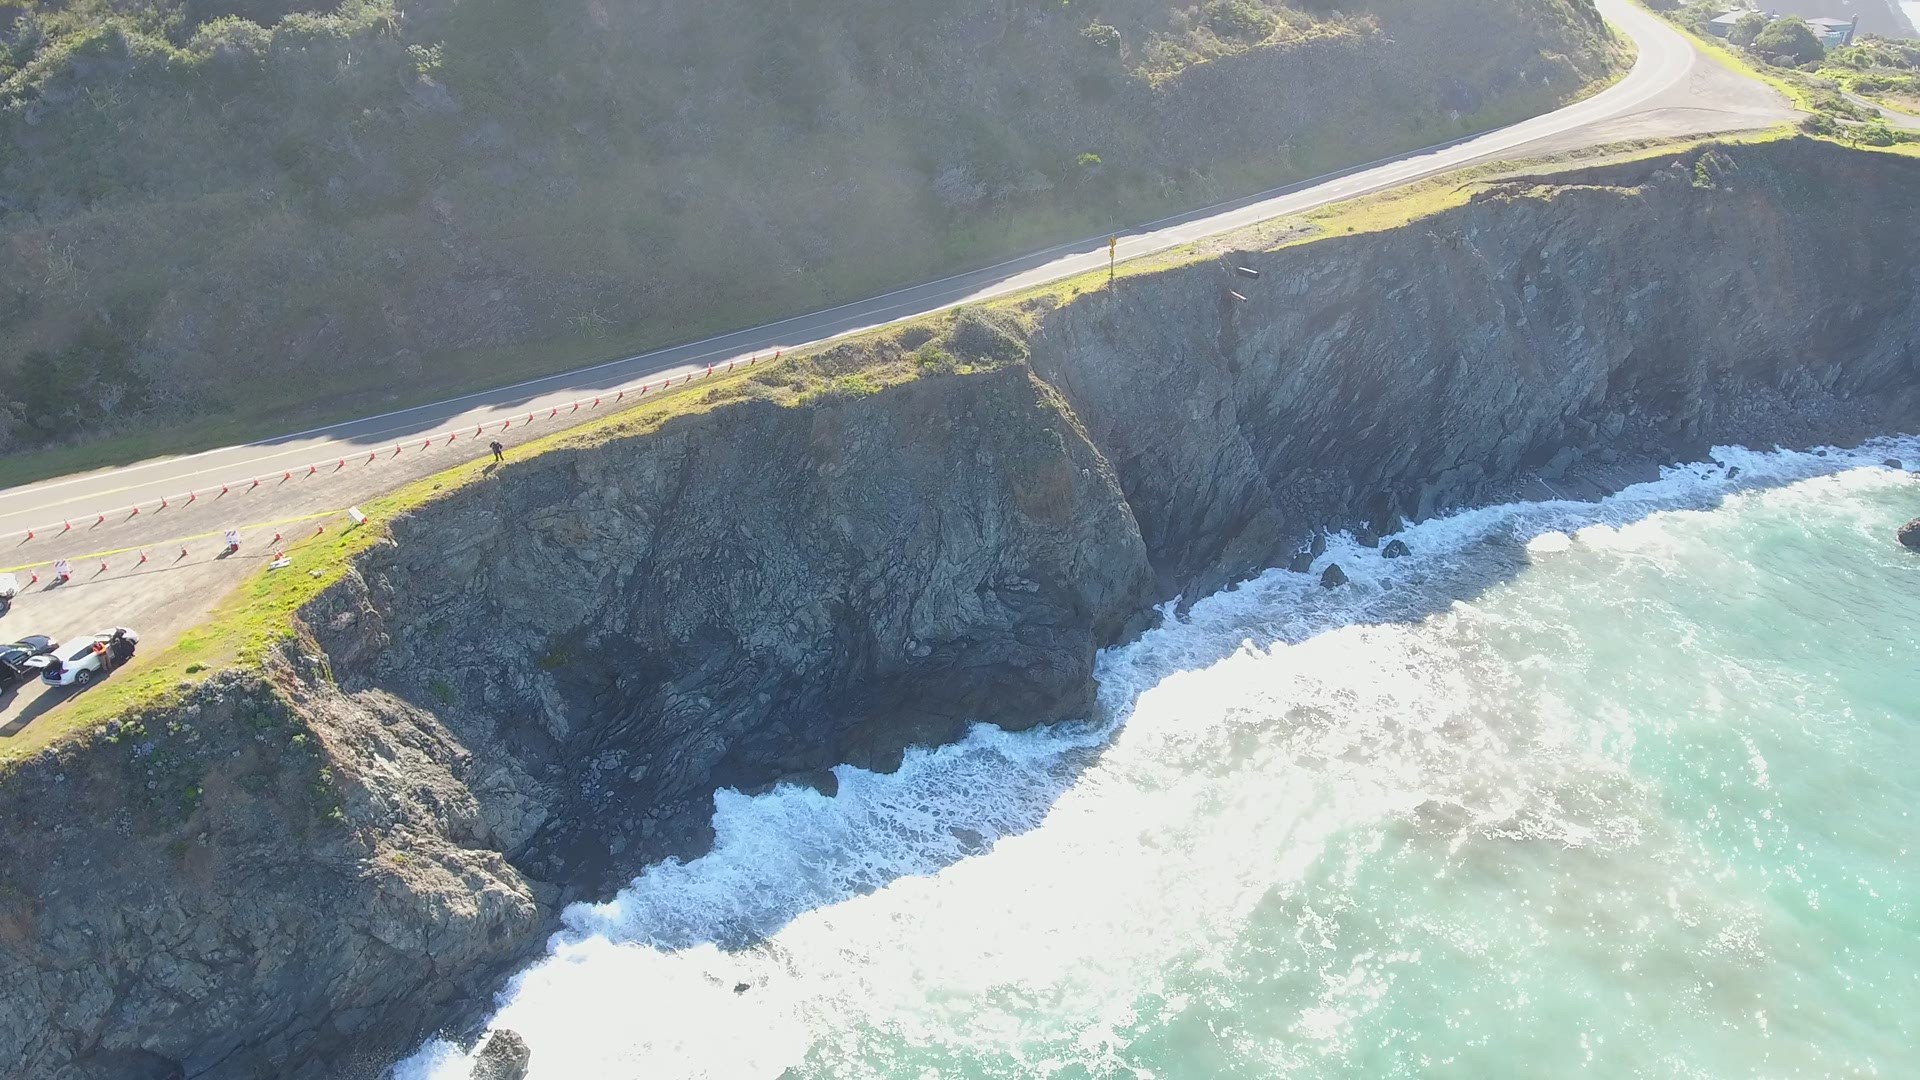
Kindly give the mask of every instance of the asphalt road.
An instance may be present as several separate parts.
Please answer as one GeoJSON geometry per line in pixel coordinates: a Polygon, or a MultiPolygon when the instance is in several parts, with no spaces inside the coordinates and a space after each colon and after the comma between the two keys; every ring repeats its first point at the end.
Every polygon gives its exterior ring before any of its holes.
{"type": "MultiPolygon", "coordinates": [[[[0,626],[0,637],[42,632],[69,639],[108,624],[136,625],[142,632],[142,655],[151,655],[204,616],[225,590],[256,568],[275,546],[274,536],[301,537],[349,505],[480,452],[485,440],[497,437],[511,445],[527,431],[537,436],[614,406],[620,393],[771,354],[1097,270],[1107,262],[1103,235],[831,309],[647,354],[492,390],[258,442],[69,476],[0,491],[0,567],[16,571],[25,590],[0,626]],[[222,558],[220,537],[229,528],[242,533],[242,553],[222,558]],[[50,588],[54,559],[70,561],[73,580],[50,588]]],[[[1587,101],[1490,133],[1122,231],[1118,257],[1135,258],[1490,160],[1522,158],[1648,137],[1699,135],[1771,126],[1796,115],[1777,94],[1700,56],[1687,40],[1630,0],[1596,0],[1605,16],[1639,46],[1636,66],[1623,80],[1587,101]]],[[[52,703],[32,688],[0,696],[0,740],[10,737],[52,703]]]]}
{"type": "Polygon", "coordinates": [[[1877,114],[1892,127],[1909,131],[1920,131],[1920,117],[1894,109],[1883,107],[1868,99],[1854,94],[1843,92],[1842,96],[1852,104],[1877,114]]]}

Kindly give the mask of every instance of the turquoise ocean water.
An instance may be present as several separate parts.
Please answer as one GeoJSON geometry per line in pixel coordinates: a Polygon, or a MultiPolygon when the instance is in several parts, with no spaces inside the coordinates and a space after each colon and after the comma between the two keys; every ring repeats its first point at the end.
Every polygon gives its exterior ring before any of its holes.
{"type": "MultiPolygon", "coordinates": [[[[842,768],[837,799],[801,790],[716,797],[717,847],[701,860],[651,867],[609,902],[572,908],[549,953],[503,992],[495,1021],[529,1040],[536,1078],[1803,1077],[1920,1076],[1920,868],[1913,863],[1920,784],[1920,559],[1892,543],[1896,525],[1920,513],[1920,479],[1877,466],[1889,454],[1920,464],[1920,441],[1890,440],[1857,452],[1816,455],[1729,451],[1598,504],[1526,504],[1478,510],[1408,529],[1415,557],[1390,562],[1337,538],[1330,551],[1355,582],[1331,593],[1281,571],[1212,597],[1101,661],[1104,713],[1080,725],[1013,735],[985,729],[883,776],[842,768]]],[[[463,1054],[435,1041],[396,1069],[404,1080],[465,1076],[463,1054]]]]}

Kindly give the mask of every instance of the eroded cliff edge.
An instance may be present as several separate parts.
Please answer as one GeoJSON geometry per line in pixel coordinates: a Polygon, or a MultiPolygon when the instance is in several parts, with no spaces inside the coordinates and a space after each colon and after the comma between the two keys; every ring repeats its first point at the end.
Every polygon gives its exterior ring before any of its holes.
{"type": "Polygon", "coordinates": [[[805,363],[830,389],[797,403],[743,397],[637,437],[518,462],[391,525],[391,536],[300,618],[302,637],[259,673],[235,673],[14,771],[0,787],[0,1053],[30,1076],[236,1076],[368,1074],[438,1026],[471,1016],[504,971],[539,947],[561,902],[601,890],[655,857],[699,851],[714,788],[819,781],[840,761],[888,768],[905,745],[948,740],[973,719],[1020,726],[1084,713],[1095,650],[1132,634],[1157,600],[1199,593],[1286,558],[1317,529],[1424,516],[1538,483],[1586,491],[1719,442],[1808,444],[1920,427],[1920,162],[1799,142],[1698,152],[1496,187],[1457,209],[1382,233],[1341,237],[1125,279],[1118,288],[848,346],[805,363]],[[873,368],[921,372],[898,386],[860,376],[873,368]]]}

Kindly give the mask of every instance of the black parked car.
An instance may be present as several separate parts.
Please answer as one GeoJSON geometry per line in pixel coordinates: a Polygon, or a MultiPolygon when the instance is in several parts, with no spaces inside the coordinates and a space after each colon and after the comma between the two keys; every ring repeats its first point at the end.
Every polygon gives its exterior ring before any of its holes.
{"type": "Polygon", "coordinates": [[[0,646],[0,689],[25,681],[37,672],[28,668],[26,663],[31,657],[53,653],[59,646],[58,642],[44,635],[36,635],[24,638],[16,642],[0,646]]]}

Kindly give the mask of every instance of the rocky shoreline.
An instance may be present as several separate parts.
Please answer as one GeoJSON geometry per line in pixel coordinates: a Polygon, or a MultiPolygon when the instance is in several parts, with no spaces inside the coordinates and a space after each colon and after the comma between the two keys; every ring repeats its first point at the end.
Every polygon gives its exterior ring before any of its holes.
{"type": "Polygon", "coordinates": [[[1705,151],[1495,187],[1466,206],[1402,227],[1142,275],[1066,302],[960,316],[801,361],[835,390],[794,403],[743,396],[637,436],[523,461],[400,520],[344,581],[298,615],[302,637],[259,671],[223,674],[187,697],[22,766],[0,784],[0,1053],[35,1076],[372,1076],[435,1030],[471,1030],[503,975],[536,954],[566,901],[603,896],[647,863],[706,849],[713,790],[830,780],[834,764],[891,769],[907,746],[948,742],[977,719],[1017,729],[1086,713],[1096,650],[1136,635],[1160,601],[1201,596],[1293,558],[1330,530],[1373,531],[1472,505],[1540,498],[1597,498],[1720,444],[1808,447],[1920,427],[1919,162],[1798,141],[1705,151]],[[913,368],[920,377],[870,390],[855,373],[913,368]],[[1261,274],[1234,298],[1234,266],[1261,274]]]}

